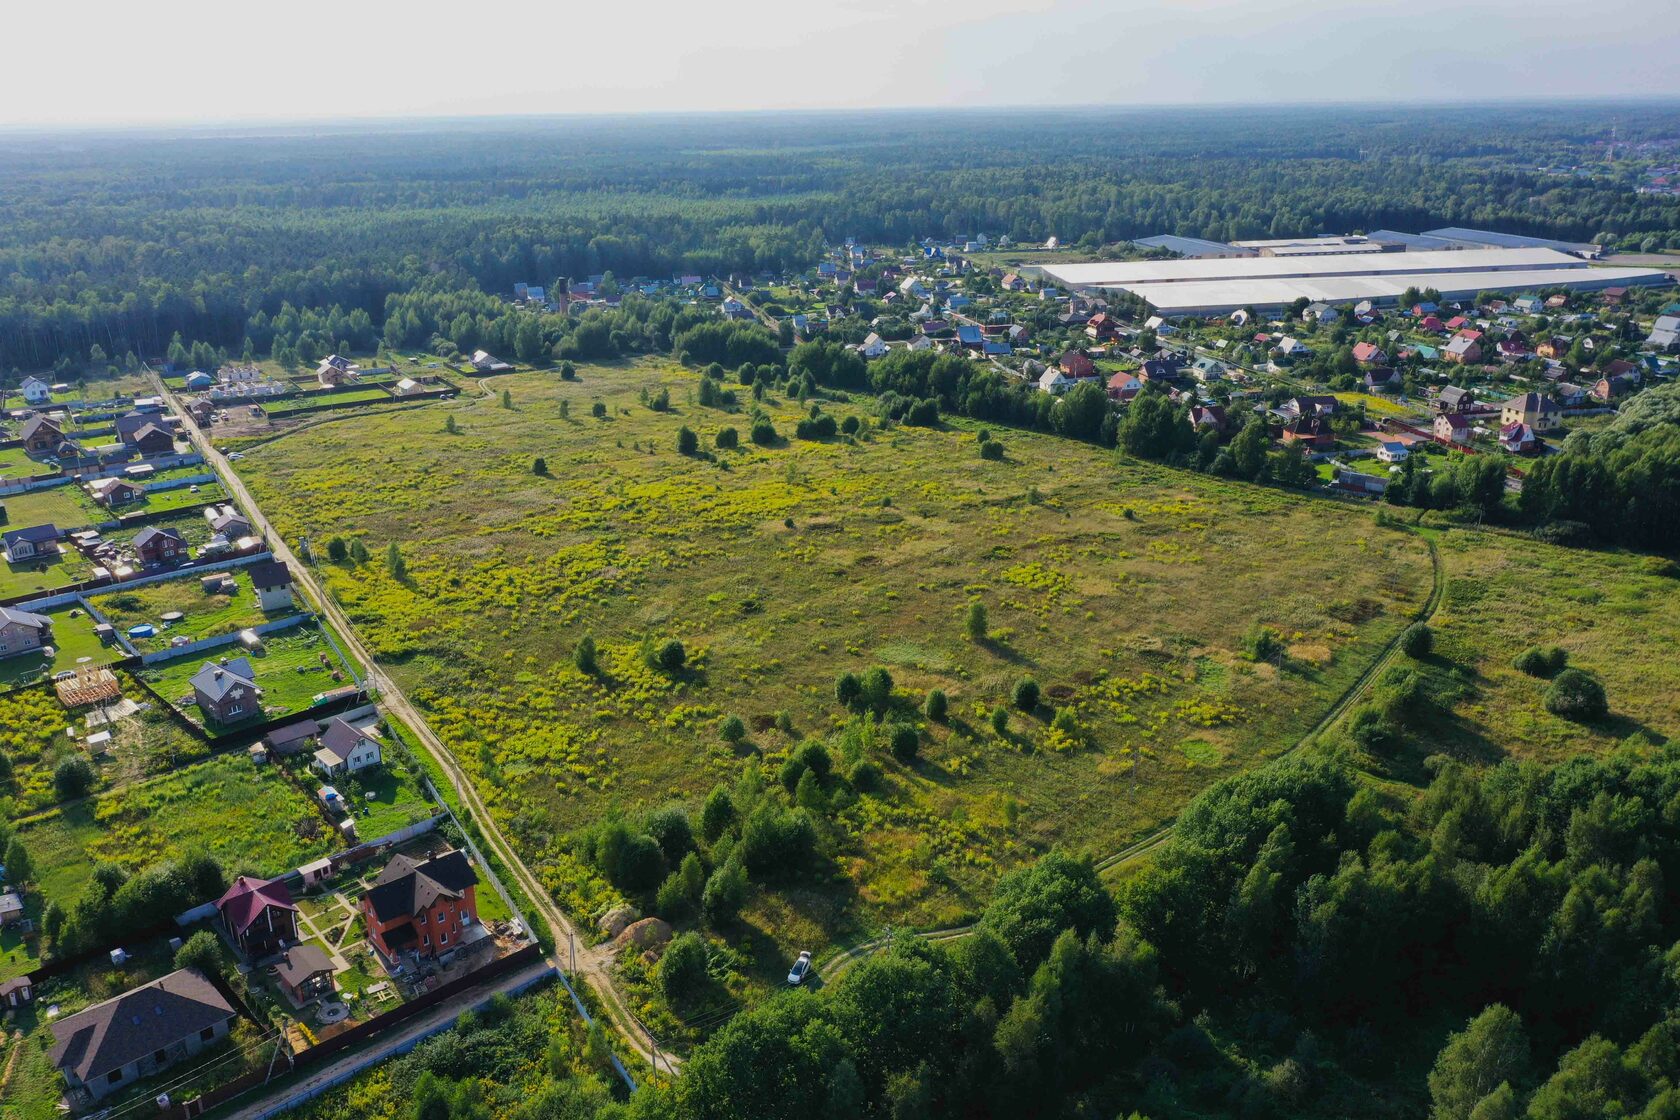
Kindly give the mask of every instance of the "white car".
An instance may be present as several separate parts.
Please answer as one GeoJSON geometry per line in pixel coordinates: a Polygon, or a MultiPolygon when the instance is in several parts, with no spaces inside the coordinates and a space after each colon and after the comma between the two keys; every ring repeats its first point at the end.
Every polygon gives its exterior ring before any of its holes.
{"type": "Polygon", "coordinates": [[[788,976],[787,981],[790,986],[801,986],[810,973],[812,963],[812,955],[810,951],[801,951],[788,976]]]}

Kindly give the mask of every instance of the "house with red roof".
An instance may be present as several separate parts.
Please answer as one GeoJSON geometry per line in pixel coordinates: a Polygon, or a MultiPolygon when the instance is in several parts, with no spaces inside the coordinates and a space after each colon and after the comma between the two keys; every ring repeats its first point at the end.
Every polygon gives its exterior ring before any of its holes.
{"type": "Polygon", "coordinates": [[[1117,372],[1108,379],[1106,385],[1107,394],[1112,399],[1123,402],[1131,401],[1141,390],[1142,382],[1133,372],[1117,372]]]}
{"type": "Polygon", "coordinates": [[[1352,349],[1354,360],[1363,365],[1377,365],[1386,362],[1387,357],[1381,347],[1374,343],[1368,342],[1358,342],[1352,349]]]}
{"type": "Polygon", "coordinates": [[[293,902],[288,888],[279,880],[266,881],[241,875],[216,902],[216,907],[231,938],[248,957],[257,958],[276,952],[286,943],[297,941],[297,907],[293,902]]]}
{"type": "Polygon", "coordinates": [[[1441,320],[1437,317],[1433,315],[1428,315],[1421,319],[1419,326],[1419,330],[1435,333],[1445,333],[1446,329],[1441,320]]]}
{"type": "Polygon", "coordinates": [[[1086,354],[1076,350],[1069,350],[1059,358],[1058,367],[1063,374],[1076,380],[1098,376],[1098,372],[1093,362],[1086,354]]]}

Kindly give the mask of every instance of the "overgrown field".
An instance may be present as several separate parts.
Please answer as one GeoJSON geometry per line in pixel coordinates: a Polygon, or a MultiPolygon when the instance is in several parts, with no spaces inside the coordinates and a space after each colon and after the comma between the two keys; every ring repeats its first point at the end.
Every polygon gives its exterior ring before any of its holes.
{"type": "MultiPolygon", "coordinates": [[[[998,869],[1054,842],[1109,851],[1166,819],[1208,781],[1278,753],[1306,731],[1423,602],[1431,581],[1424,543],[1347,507],[1134,463],[1068,440],[1007,431],[1004,461],[979,460],[975,427],[867,429],[858,440],[788,441],[805,405],[766,400],[783,440],[766,449],[748,441],[749,417],[693,405],[694,375],[666,363],[582,370],[578,383],[538,374],[497,379],[495,395],[345,421],[256,447],[239,467],[278,529],[290,539],[360,538],[370,559],[327,565],[328,586],[483,785],[491,803],[540,862],[554,837],[605,812],[698,796],[739,764],[716,730],[726,714],[748,723],[747,748],[778,759],[802,737],[830,735],[846,715],[834,700],[837,674],[887,666],[905,712],[934,687],[951,697],[949,724],[926,722],[921,758],[908,767],[882,757],[888,787],[851,814],[844,874],[875,917],[929,924],[971,911],[998,869]],[[989,718],[1026,676],[1079,719],[1071,735],[1017,710],[999,735],[989,718]],[[684,641],[689,665],[676,675],[647,668],[637,648],[646,637],[684,641]],[[1240,652],[1257,623],[1285,636],[1291,668],[1251,661],[1240,652]],[[739,428],[742,449],[686,458],[675,451],[684,424],[710,449],[720,427],[739,428]],[[576,671],[570,653],[587,631],[601,644],[601,679],[576,671]],[[972,600],[988,609],[990,637],[970,641],[963,620],[972,600]],[[641,389],[670,389],[669,413],[639,402],[641,389]],[[396,579],[385,563],[388,545],[397,543],[407,574],[396,579]]],[[[861,409],[832,402],[837,419],[861,409]]]]}
{"type": "Polygon", "coordinates": [[[217,757],[157,779],[82,801],[46,816],[22,821],[16,834],[28,845],[41,894],[69,910],[85,888],[97,863],[110,862],[134,872],[198,850],[207,851],[221,863],[230,879],[241,872],[273,876],[334,850],[335,837],[302,791],[288,782],[272,767],[257,768],[243,752],[217,757]]]}

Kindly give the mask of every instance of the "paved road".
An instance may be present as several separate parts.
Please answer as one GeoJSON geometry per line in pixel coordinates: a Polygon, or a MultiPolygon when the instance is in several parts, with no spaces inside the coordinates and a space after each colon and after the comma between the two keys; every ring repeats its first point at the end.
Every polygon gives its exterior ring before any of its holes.
{"type": "MultiPolygon", "coordinates": [[[[1311,729],[1281,756],[1286,758],[1306,747],[1362,698],[1381,671],[1398,656],[1403,628],[1383,649],[1311,729]]],[[[1155,851],[1171,838],[1174,824],[1169,823],[1157,831],[1095,862],[1096,870],[1103,872],[1132,863],[1155,851]]],[[[884,949],[893,936],[890,932],[844,950],[824,960],[819,971],[825,982],[830,982],[857,961],[884,949]]],[[[1445,587],[1444,573],[1438,549],[1433,539],[1425,536],[1432,567],[1432,587],[1428,598],[1413,621],[1427,623],[1433,618],[1442,601],[1445,587]]],[[[920,932],[916,935],[931,941],[955,940],[967,936],[976,927],[968,925],[920,932]]]]}
{"type": "MultiPolygon", "coordinates": [[[[462,766],[394,681],[384,672],[348,618],[308,564],[303,563],[267,518],[231,464],[189,418],[182,427],[203,456],[218,471],[228,489],[249,513],[256,528],[265,536],[276,559],[285,562],[339,632],[368,673],[368,680],[385,706],[413,728],[446,773],[458,798],[469,810],[491,850],[514,877],[548,926],[557,949],[575,940],[578,946],[574,976],[583,980],[598,998],[610,1022],[629,1049],[655,1070],[677,1074],[683,1062],[650,1044],[651,1034],[633,1017],[611,973],[614,954],[610,947],[593,945],[575,928],[503,835],[462,766]]],[[[172,390],[154,375],[155,383],[179,416],[187,415],[172,390]]]]}
{"type": "Polygon", "coordinates": [[[239,1098],[236,1106],[218,1114],[218,1120],[254,1120],[291,1101],[300,1101],[313,1091],[320,1091],[344,1078],[406,1050],[420,1039],[452,1023],[464,1008],[478,1006],[497,993],[521,990],[555,971],[554,963],[544,960],[517,971],[476,986],[402,1024],[364,1048],[352,1047],[299,1081],[286,1083],[266,1091],[258,1090],[239,1098]]]}

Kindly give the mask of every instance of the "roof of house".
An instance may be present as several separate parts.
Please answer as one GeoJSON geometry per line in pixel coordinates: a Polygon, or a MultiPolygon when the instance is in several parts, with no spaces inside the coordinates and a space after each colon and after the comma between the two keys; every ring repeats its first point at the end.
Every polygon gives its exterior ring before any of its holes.
{"type": "Polygon", "coordinates": [[[1468,429],[1470,425],[1469,420],[1461,414],[1451,413],[1437,417],[1437,423],[1445,423],[1448,427],[1456,430],[1461,428],[1468,429]]]}
{"type": "Polygon", "coordinates": [[[294,582],[287,564],[282,561],[266,560],[251,564],[248,570],[252,579],[254,588],[260,589],[289,586],[294,582]]]}
{"type": "Polygon", "coordinates": [[[270,731],[264,740],[272,747],[279,747],[308,739],[318,734],[320,729],[316,722],[310,718],[270,731]]]}
{"type": "Polygon", "coordinates": [[[51,1024],[56,1043],[50,1054],[55,1067],[72,1072],[82,1083],[124,1067],[155,1052],[161,1044],[187,1038],[234,1015],[232,1006],[199,970],[185,968],[51,1024]]]}
{"type": "Polygon", "coordinates": [[[1353,348],[1353,357],[1359,361],[1369,361],[1379,357],[1383,353],[1380,347],[1373,343],[1367,342],[1359,342],[1353,348]]]}
{"type": "Polygon", "coordinates": [[[137,533],[133,540],[134,546],[138,548],[144,546],[155,538],[165,538],[184,543],[184,537],[177,529],[165,527],[146,526],[137,533]]]}
{"type": "Polygon", "coordinates": [[[14,542],[25,541],[38,544],[55,541],[60,534],[53,524],[45,524],[13,530],[0,534],[0,540],[9,548],[14,542]]]}
{"type": "Polygon", "coordinates": [[[18,624],[37,629],[45,628],[51,626],[51,620],[45,616],[0,605],[0,626],[11,624],[18,624]]]}
{"type": "Polygon", "coordinates": [[[320,740],[323,752],[316,752],[318,757],[324,752],[333,755],[339,763],[343,762],[358,744],[369,736],[340,716],[331,719],[322,733],[320,740]]]}
{"type": "Polygon", "coordinates": [[[39,430],[43,428],[50,428],[53,433],[61,436],[63,432],[61,427],[49,417],[37,415],[30,417],[24,421],[20,431],[21,438],[28,440],[39,430]]]}
{"type": "Polygon", "coordinates": [[[254,672],[247,658],[241,657],[220,665],[214,662],[205,662],[200,670],[190,681],[191,686],[196,690],[205,694],[213,702],[221,700],[237,683],[254,687],[255,679],[254,672]]]}
{"type": "Polygon", "coordinates": [[[287,949],[278,966],[278,975],[286,983],[294,987],[323,972],[333,972],[332,961],[325,951],[314,943],[306,942],[287,949]]]}
{"type": "Polygon", "coordinates": [[[1555,410],[1558,406],[1546,396],[1535,392],[1529,392],[1505,401],[1502,407],[1517,409],[1526,412],[1549,410],[1555,410]]]}
{"type": "Polygon", "coordinates": [[[466,856],[459,851],[450,851],[419,862],[403,855],[395,855],[365,896],[375,917],[381,921],[413,916],[425,910],[440,898],[460,898],[468,887],[476,885],[478,878],[466,856]]]}
{"type": "Polygon", "coordinates": [[[1473,349],[1480,349],[1475,339],[1461,335],[1451,339],[1445,348],[1446,352],[1455,355],[1465,355],[1473,349]]]}
{"type": "Polygon", "coordinates": [[[1445,403],[1455,405],[1466,399],[1474,397],[1471,389],[1455,386],[1447,386],[1440,390],[1439,399],[1445,403]]]}
{"type": "Polygon", "coordinates": [[[280,879],[267,881],[248,876],[240,876],[217,901],[216,906],[234,934],[242,934],[271,905],[290,910],[297,910],[287,887],[280,879]]]}

